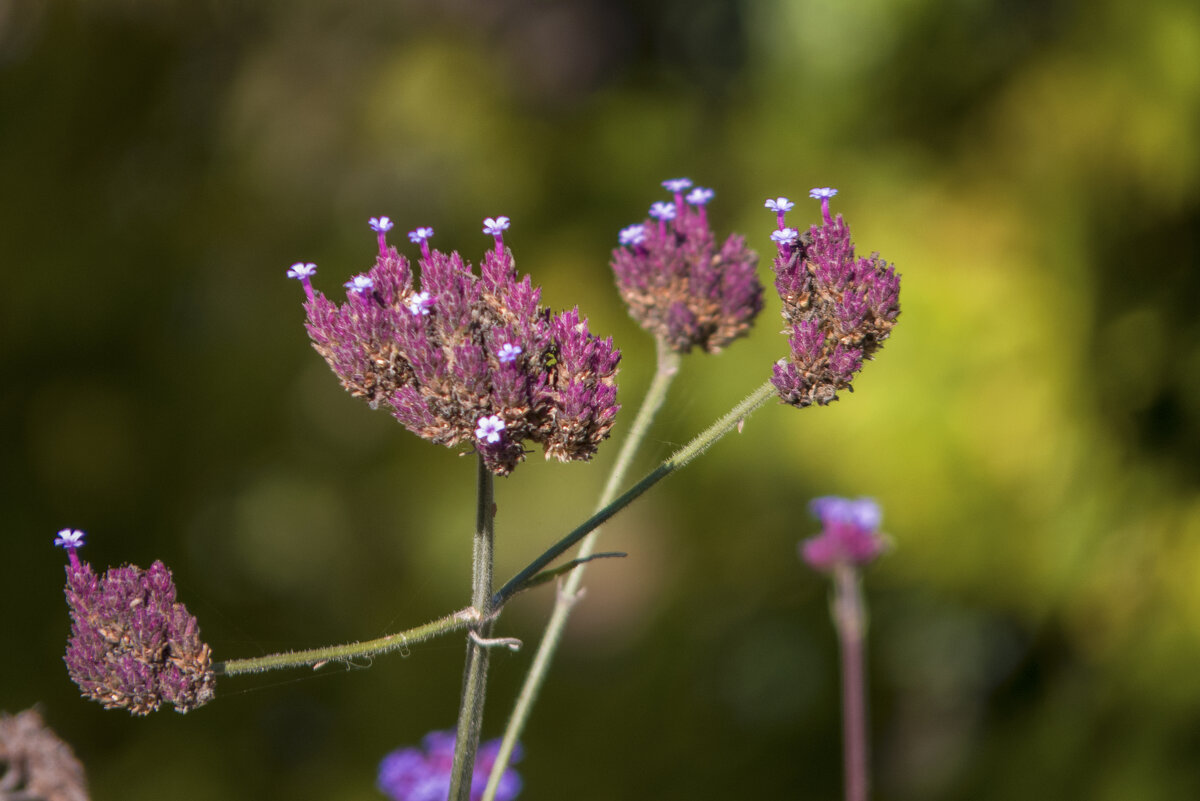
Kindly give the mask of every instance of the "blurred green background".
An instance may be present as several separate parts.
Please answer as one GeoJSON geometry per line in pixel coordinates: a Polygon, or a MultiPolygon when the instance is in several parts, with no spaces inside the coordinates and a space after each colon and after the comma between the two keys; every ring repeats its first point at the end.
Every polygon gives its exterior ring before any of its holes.
{"type": "MultiPolygon", "coordinates": [[[[838,798],[841,783],[836,657],[824,583],[795,560],[795,542],[816,531],[804,508],[815,494],[872,495],[881,501],[897,549],[869,572],[875,791],[884,799],[1194,799],[1200,797],[1200,35],[1200,7],[1190,0],[1069,2],[1024,0],[553,2],[184,2],[178,0],[0,1],[0,385],[6,554],[0,586],[0,708],[13,712],[35,703],[87,765],[95,799],[376,799],[374,767],[385,752],[454,722],[463,647],[453,637],[348,672],[336,667],[220,681],[217,701],[196,713],[135,719],[79,699],[60,661],[68,629],[53,533],[67,525],[90,533],[84,556],[98,566],[165,560],[219,659],[374,637],[447,613],[468,600],[473,461],[422,441],[345,394],[305,339],[300,287],[283,276],[293,261],[318,262],[317,287],[330,292],[372,263],[370,215],[390,214],[401,232],[432,224],[437,246],[478,258],[489,243],[478,221],[502,213],[514,219],[507,241],[555,309],[576,304],[625,351],[620,380],[626,426],[654,367],[651,341],[625,316],[606,267],[619,227],[642,218],[662,179],[686,175],[718,192],[709,214],[719,234],[740,230],[760,252],[769,301],[753,335],[717,357],[690,356],[640,460],[645,470],[757,386],[786,348],[770,283],[768,195],[799,199],[793,225],[817,218],[809,187],[832,185],[862,253],[877,250],[903,272],[902,317],[892,339],[839,404],[800,411],[774,405],[615,520],[602,544],[631,556],[597,566],[526,739],[524,799],[838,798]]],[[[536,456],[497,486],[499,573],[506,577],[589,511],[617,448],[611,442],[591,465],[545,464],[536,456]]],[[[525,653],[496,655],[484,736],[497,736],[553,598],[547,589],[514,601],[499,631],[529,641],[525,653]]]]}

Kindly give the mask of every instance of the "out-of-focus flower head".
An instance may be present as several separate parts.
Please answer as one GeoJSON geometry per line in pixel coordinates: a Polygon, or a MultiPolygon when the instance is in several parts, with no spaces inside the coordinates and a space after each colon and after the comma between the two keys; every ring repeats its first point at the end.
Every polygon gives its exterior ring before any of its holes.
{"type": "Polygon", "coordinates": [[[815,498],[810,504],[810,511],[822,523],[823,529],[820,534],[801,542],[800,555],[805,562],[815,569],[827,572],[839,563],[860,566],[867,564],[879,556],[886,549],[886,541],[879,531],[882,520],[882,513],[879,506],[869,498],[849,499],[833,496],[815,498]]]}
{"type": "Polygon", "coordinates": [[[54,542],[69,551],[65,594],[72,621],[72,631],[64,659],[70,676],[84,695],[110,708],[126,708],[134,715],[146,715],[167,702],[183,714],[211,700],[216,689],[209,646],[200,640],[198,623],[182,603],[178,603],[170,570],[157,560],[147,571],[132,565],[110,569],[98,577],[88,563],[79,561],[75,550],[82,545],[82,532],[65,529],[54,542]]]}
{"type": "Polygon", "coordinates": [[[762,306],[762,287],[756,276],[757,254],[747,248],[743,236],[732,234],[719,246],[708,224],[705,208],[715,195],[711,189],[696,187],[683,196],[691,186],[689,179],[673,179],[662,183],[674,196],[674,202],[655,202],[650,208],[650,220],[621,229],[611,262],[620,293],[633,318],[645,329],[678,353],[687,353],[695,346],[714,354],[748,332],[762,306]]]}
{"type": "MultiPolygon", "coordinates": [[[[491,472],[506,476],[525,456],[524,441],[540,442],[546,455],[564,461],[591,458],[612,427],[617,411],[615,377],[620,356],[611,339],[594,336],[576,309],[553,315],[539,304],[541,292],[527,276],[518,277],[511,249],[504,246],[503,234],[511,225],[507,216],[485,219],[483,232],[493,237],[495,246],[484,254],[478,276],[457,252],[446,254],[429,246],[434,229],[420,226],[408,238],[421,246],[419,283],[408,260],[383,242],[373,269],[347,283],[347,300],[339,305],[315,290],[305,304],[309,337],[348,391],[376,408],[385,404],[401,424],[420,437],[451,447],[467,444],[480,453],[491,472]]],[[[387,233],[374,226],[381,240],[387,233]]]]}
{"type": "Polygon", "coordinates": [[[31,801],[88,801],[86,778],[83,767],[68,744],[47,727],[36,709],[27,709],[13,716],[0,712],[0,799],[27,799],[31,801]]]}
{"type": "MultiPolygon", "coordinates": [[[[453,731],[430,732],[423,740],[422,746],[398,749],[386,755],[380,763],[377,784],[379,790],[396,801],[446,801],[450,791],[451,774],[456,737],[453,731]]],[[[500,748],[501,741],[497,739],[480,744],[474,765],[470,796],[471,801],[480,801],[489,776],[500,748]]],[[[510,768],[503,773],[495,797],[496,801],[512,801],[520,792],[522,784],[519,774],[510,768]]],[[[521,753],[519,745],[513,753],[512,762],[520,761],[521,753]]]]}
{"type": "Polygon", "coordinates": [[[771,237],[779,249],[774,261],[775,283],[783,302],[782,315],[790,333],[791,361],[775,366],[772,381],[784,402],[795,406],[824,405],[838,399],[839,390],[852,390],[851,382],[865,360],[870,360],[890,334],[899,314],[900,275],[876,253],[868,257],[856,257],[848,226],[840,214],[834,219],[829,214],[829,201],[838,191],[828,187],[811,190],[810,196],[822,202],[822,222],[803,233],[785,226],[784,215],[795,205],[785,197],[767,200],[765,206],[777,214],[777,229],[771,237]]]}

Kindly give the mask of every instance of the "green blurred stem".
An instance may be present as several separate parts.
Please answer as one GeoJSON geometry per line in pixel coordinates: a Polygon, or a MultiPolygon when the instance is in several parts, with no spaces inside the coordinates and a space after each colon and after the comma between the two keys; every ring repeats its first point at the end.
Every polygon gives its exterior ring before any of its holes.
{"type": "MultiPolygon", "coordinates": [[[[578,596],[585,572],[585,565],[580,564],[570,574],[558,591],[554,607],[540,644],[507,724],[500,749],[493,766],[482,801],[492,801],[530,715],[566,626],[567,621],[578,596]]],[[[664,403],[670,384],[678,372],[681,356],[656,337],[657,351],[656,372],[609,475],[597,508],[598,512],[612,502],[655,416],[664,403]]],[[[586,559],[593,555],[601,528],[595,528],[583,539],[578,552],[578,559],[586,559]]]]}
{"type": "Polygon", "coordinates": [[[318,667],[325,662],[349,662],[357,658],[371,657],[399,650],[444,634],[463,630],[483,619],[478,611],[470,606],[449,615],[411,629],[372,640],[300,651],[285,652],[253,658],[235,659],[215,663],[213,668],[216,675],[232,676],[262,672],[270,670],[310,666],[318,667]]]}
{"type": "Polygon", "coordinates": [[[478,460],[477,475],[477,518],[473,552],[472,606],[479,611],[481,620],[468,639],[462,692],[448,801],[469,801],[475,759],[479,743],[486,692],[488,661],[488,648],[477,639],[490,636],[492,621],[494,518],[495,512],[493,475],[486,466],[481,455],[478,460]]]}
{"type": "Polygon", "coordinates": [[[493,608],[498,608],[522,589],[526,582],[591,532],[602,525],[659,481],[685,466],[704,452],[719,439],[741,425],[745,419],[769,400],[777,391],[768,380],[725,415],[640,480],[632,487],[552,546],[502,586],[492,598],[493,608]]]}
{"type": "Polygon", "coordinates": [[[855,566],[849,563],[837,563],[833,573],[835,591],[831,613],[838,634],[842,674],[845,801],[867,801],[869,781],[864,663],[866,616],[859,575],[855,566]]]}

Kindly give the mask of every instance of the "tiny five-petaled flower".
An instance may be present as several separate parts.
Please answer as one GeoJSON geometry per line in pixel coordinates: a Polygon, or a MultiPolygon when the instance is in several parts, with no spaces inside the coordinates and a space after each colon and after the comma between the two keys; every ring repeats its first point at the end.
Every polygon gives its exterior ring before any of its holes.
{"type": "Polygon", "coordinates": [[[505,430],[506,426],[503,420],[497,415],[491,415],[479,419],[475,434],[478,439],[489,444],[494,444],[500,441],[502,432],[505,430]]]}

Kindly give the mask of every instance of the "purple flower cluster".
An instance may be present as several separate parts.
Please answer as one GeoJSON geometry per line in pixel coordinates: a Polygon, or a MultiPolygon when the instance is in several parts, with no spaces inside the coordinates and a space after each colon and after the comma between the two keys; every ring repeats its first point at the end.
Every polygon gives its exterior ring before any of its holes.
{"type": "Polygon", "coordinates": [[[810,502],[810,511],[823,525],[822,533],[801,543],[800,552],[804,561],[815,569],[828,572],[837,564],[864,565],[872,561],[882,553],[886,544],[879,531],[883,514],[878,505],[867,497],[854,500],[825,495],[810,502]]]}
{"type": "Polygon", "coordinates": [[[67,567],[66,599],[72,619],[72,632],[64,659],[71,679],[80,687],[82,694],[110,708],[127,708],[134,715],[146,715],[167,702],[182,714],[204,704],[214,696],[215,682],[209,646],[200,640],[198,623],[182,603],[178,604],[170,570],[157,560],[147,571],[132,565],[110,569],[98,578],[90,564],[80,561],[74,551],[82,545],[83,532],[64,530],[54,542],[68,550],[70,561],[67,567]]]}
{"type": "Polygon", "coordinates": [[[783,319],[790,328],[791,361],[775,367],[772,381],[783,401],[800,408],[814,403],[824,405],[837,399],[839,390],[852,390],[852,378],[888,338],[898,316],[900,276],[876,253],[869,257],[856,258],[848,227],[840,213],[835,220],[830,216],[829,202],[837,190],[823,187],[809,192],[812,198],[821,200],[823,221],[803,234],[784,225],[784,214],[795,205],[785,197],[767,200],[766,207],[777,214],[778,229],[771,235],[779,250],[774,262],[776,285],[783,302],[783,319]]]}
{"type": "MultiPolygon", "coordinates": [[[[377,784],[379,790],[396,801],[446,801],[449,795],[452,766],[456,737],[452,730],[429,733],[423,740],[421,748],[402,748],[388,754],[380,763],[377,784]]],[[[481,744],[475,759],[470,796],[471,801],[481,799],[502,741],[498,739],[481,744]]],[[[520,792],[522,784],[519,774],[511,768],[504,771],[495,795],[496,801],[512,801],[520,792]]],[[[521,755],[519,746],[514,752],[512,761],[519,761],[521,755]]]]}
{"type": "Polygon", "coordinates": [[[695,346],[714,354],[748,332],[763,304],[761,285],[756,276],[757,254],[747,248],[743,237],[733,233],[719,248],[706,218],[706,204],[714,197],[712,190],[698,187],[683,195],[692,183],[687,178],[662,182],[674,196],[674,203],[656,202],[650,208],[650,219],[622,230],[611,260],[620,293],[634,320],[678,353],[687,353],[695,346]]]}
{"type": "Polygon", "coordinates": [[[503,245],[503,233],[510,225],[508,217],[487,218],[483,231],[494,237],[495,247],[484,254],[479,277],[457,252],[447,254],[429,247],[432,228],[417,228],[408,237],[421,247],[419,287],[408,260],[385,242],[388,225],[373,224],[381,247],[373,269],[347,282],[347,301],[338,305],[310,287],[314,265],[296,264],[288,274],[302,281],[306,292],[307,329],[314,346],[353,396],[363,398],[375,409],[385,403],[399,422],[420,437],[448,446],[471,443],[494,474],[507,475],[525,457],[524,440],[540,442],[548,459],[589,460],[609,433],[618,410],[615,377],[620,356],[611,339],[592,335],[577,308],[553,316],[539,304],[541,292],[527,276],[518,279],[512,252],[503,245]]]}

